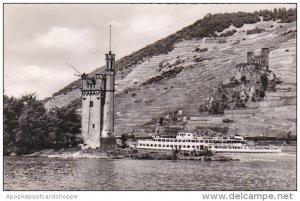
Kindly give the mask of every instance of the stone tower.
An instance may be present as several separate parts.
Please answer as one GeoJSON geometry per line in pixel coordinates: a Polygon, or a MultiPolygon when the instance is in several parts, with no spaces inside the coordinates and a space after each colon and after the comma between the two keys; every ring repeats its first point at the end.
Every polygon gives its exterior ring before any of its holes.
{"type": "Polygon", "coordinates": [[[95,74],[95,77],[90,78],[85,74],[81,75],[82,79],[82,137],[85,144],[90,147],[95,148],[104,148],[111,147],[116,145],[116,140],[114,134],[114,108],[115,76],[115,54],[111,54],[111,49],[108,54],[105,55],[106,63],[106,68],[104,74],[95,74]]]}
{"type": "Polygon", "coordinates": [[[95,77],[89,78],[86,74],[82,74],[82,79],[82,129],[81,127],[82,133],[83,143],[93,148],[100,147],[100,135],[103,128],[103,119],[102,117],[104,101],[105,91],[105,75],[101,74],[96,74],[95,77]]]}
{"type": "Polygon", "coordinates": [[[106,57],[106,70],[105,74],[106,78],[105,89],[105,98],[103,116],[103,128],[100,141],[103,146],[110,145],[114,145],[116,142],[114,135],[114,100],[115,86],[114,88],[115,82],[115,54],[112,54],[110,50],[109,53],[105,55],[106,57]]]}

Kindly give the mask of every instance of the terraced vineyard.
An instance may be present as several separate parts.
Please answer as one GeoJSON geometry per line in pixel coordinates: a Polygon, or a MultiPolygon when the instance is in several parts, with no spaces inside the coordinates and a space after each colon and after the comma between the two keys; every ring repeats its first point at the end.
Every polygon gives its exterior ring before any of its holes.
{"type": "MultiPolygon", "coordinates": [[[[296,23],[279,23],[275,21],[262,21],[255,24],[245,25],[241,28],[229,27],[238,31],[233,35],[228,37],[209,37],[191,40],[183,40],[175,44],[173,50],[166,54],[145,58],[137,64],[121,69],[117,72],[116,81],[115,119],[115,131],[117,135],[134,130],[136,134],[145,134],[153,132],[158,119],[171,112],[182,110],[184,119],[189,119],[172,125],[179,128],[181,124],[186,124],[186,129],[194,129],[207,126],[228,128],[228,132],[252,136],[286,136],[289,130],[295,135],[296,112],[296,23]],[[270,47],[270,69],[284,81],[276,87],[276,92],[268,92],[265,100],[248,104],[246,109],[225,111],[224,116],[201,116],[198,111],[199,105],[205,101],[213,90],[221,82],[228,79],[234,75],[235,63],[246,62],[246,51],[259,50],[263,47],[270,47]],[[261,33],[247,35],[246,31],[257,27],[267,30],[261,33]],[[222,120],[227,118],[234,122],[223,124],[222,120]],[[197,48],[203,50],[197,52],[197,48]]],[[[66,105],[80,97],[80,90],[75,87],[68,92],[53,97],[44,104],[48,108],[55,106],[61,107],[66,105]]]]}

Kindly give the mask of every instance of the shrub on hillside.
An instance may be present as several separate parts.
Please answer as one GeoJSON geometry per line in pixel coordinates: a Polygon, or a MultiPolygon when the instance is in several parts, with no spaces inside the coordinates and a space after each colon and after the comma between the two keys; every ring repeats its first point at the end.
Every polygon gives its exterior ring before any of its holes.
{"type": "Polygon", "coordinates": [[[195,48],[194,52],[199,52],[200,53],[208,51],[208,48],[201,48],[201,50],[198,46],[197,48],[195,48]]]}
{"type": "Polygon", "coordinates": [[[266,91],[268,86],[268,78],[266,73],[264,73],[260,76],[262,87],[263,90],[266,91]]]}
{"type": "Polygon", "coordinates": [[[168,71],[163,72],[162,74],[151,78],[143,83],[142,84],[142,85],[146,85],[158,82],[164,79],[170,79],[176,77],[178,73],[179,74],[184,68],[182,67],[179,67],[172,69],[168,71]]]}
{"type": "Polygon", "coordinates": [[[247,32],[247,35],[259,33],[266,31],[265,30],[257,27],[256,28],[251,30],[247,30],[246,34],[247,32]]]}
{"type": "Polygon", "coordinates": [[[236,29],[232,29],[234,30],[230,30],[223,33],[218,36],[222,37],[226,37],[234,35],[237,31],[236,29]]]}

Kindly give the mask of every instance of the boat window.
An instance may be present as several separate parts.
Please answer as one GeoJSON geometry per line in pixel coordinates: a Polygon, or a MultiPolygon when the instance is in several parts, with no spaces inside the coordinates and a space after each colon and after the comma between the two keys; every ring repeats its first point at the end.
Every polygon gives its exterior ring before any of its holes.
{"type": "Polygon", "coordinates": [[[184,148],[187,146],[183,145],[183,149],[184,148]]]}
{"type": "Polygon", "coordinates": [[[146,145],[149,146],[149,144],[146,145]]]}
{"type": "Polygon", "coordinates": [[[166,145],[166,147],[169,147],[169,145],[166,145]]]}
{"type": "Polygon", "coordinates": [[[190,145],[187,145],[187,148],[190,148],[190,145]]]}
{"type": "Polygon", "coordinates": [[[173,147],[173,145],[170,145],[170,147],[173,147]]]}
{"type": "Polygon", "coordinates": [[[183,140],[184,143],[186,140],[183,140]]]}
{"type": "Polygon", "coordinates": [[[162,147],[165,147],[165,144],[163,144],[162,147]]]}
{"type": "Polygon", "coordinates": [[[195,140],[192,140],[192,142],[195,142],[195,140]]]}
{"type": "Polygon", "coordinates": [[[195,148],[195,146],[192,146],[192,148],[195,148]]]}
{"type": "Polygon", "coordinates": [[[178,142],[181,142],[181,140],[178,140],[178,142]]]}
{"type": "Polygon", "coordinates": [[[162,139],[158,139],[159,143],[161,140],[162,139]]]}
{"type": "Polygon", "coordinates": [[[169,142],[169,139],[166,139],[166,142],[169,142]]]}
{"type": "Polygon", "coordinates": [[[185,141],[190,142],[190,140],[187,140],[185,141]]]}
{"type": "Polygon", "coordinates": [[[176,138],[174,141],[175,142],[177,142],[176,138]]]}
{"type": "Polygon", "coordinates": [[[190,136],[190,134],[187,135],[190,136]]]}
{"type": "Polygon", "coordinates": [[[207,140],[205,140],[205,143],[209,143],[209,141],[207,140]]]}
{"type": "Polygon", "coordinates": [[[161,147],[161,144],[159,144],[158,147],[161,147]]]}
{"type": "Polygon", "coordinates": [[[151,147],[153,147],[153,144],[151,144],[151,147]]]}
{"type": "Polygon", "coordinates": [[[160,140],[163,142],[165,142],[165,139],[160,140]]]}
{"type": "Polygon", "coordinates": [[[157,147],[157,144],[154,144],[154,147],[157,147]]]}
{"type": "Polygon", "coordinates": [[[200,143],[203,143],[203,140],[200,140],[200,143]]]}

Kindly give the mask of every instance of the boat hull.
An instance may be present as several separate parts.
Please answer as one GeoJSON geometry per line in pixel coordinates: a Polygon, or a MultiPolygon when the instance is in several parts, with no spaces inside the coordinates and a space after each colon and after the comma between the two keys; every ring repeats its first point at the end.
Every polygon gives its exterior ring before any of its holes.
{"type": "Polygon", "coordinates": [[[238,150],[213,150],[214,153],[241,153],[258,154],[269,154],[280,153],[282,152],[281,149],[271,150],[273,149],[267,150],[269,149],[263,150],[265,149],[240,149],[238,150]]]}
{"type": "MultiPolygon", "coordinates": [[[[214,153],[227,153],[232,154],[236,153],[238,154],[242,153],[253,154],[271,154],[280,153],[283,151],[280,149],[212,149],[210,150],[214,153]]],[[[142,147],[138,146],[136,147],[131,147],[134,148],[140,149],[155,150],[174,150],[171,148],[163,147],[157,148],[159,147],[142,147]]],[[[179,150],[182,151],[192,151],[195,149],[191,149],[183,148],[179,150]]]]}

